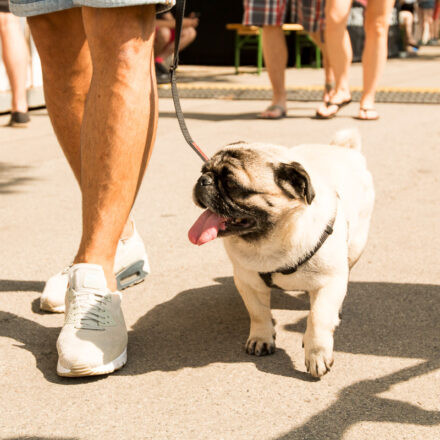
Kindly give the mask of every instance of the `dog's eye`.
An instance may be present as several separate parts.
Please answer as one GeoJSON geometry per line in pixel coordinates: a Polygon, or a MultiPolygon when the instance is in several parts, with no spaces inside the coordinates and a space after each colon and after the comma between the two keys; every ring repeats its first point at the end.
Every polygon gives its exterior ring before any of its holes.
{"type": "Polygon", "coordinates": [[[238,188],[238,186],[236,182],[235,182],[231,179],[226,179],[224,183],[224,185],[226,189],[231,191],[238,188]]]}

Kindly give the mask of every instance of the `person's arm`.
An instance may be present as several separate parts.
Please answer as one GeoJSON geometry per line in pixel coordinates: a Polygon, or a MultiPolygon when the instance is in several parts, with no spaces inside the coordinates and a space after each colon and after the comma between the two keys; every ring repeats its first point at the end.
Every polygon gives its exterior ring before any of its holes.
{"type": "Polygon", "coordinates": [[[164,28],[164,27],[172,29],[174,29],[176,24],[172,14],[169,12],[165,12],[160,18],[156,19],[156,27],[160,28],[164,28]]]}
{"type": "MultiPolygon", "coordinates": [[[[156,27],[161,28],[166,27],[172,29],[176,28],[176,22],[171,13],[166,13],[162,18],[156,19],[156,27]]],[[[191,16],[183,19],[182,26],[183,28],[188,27],[192,27],[196,28],[197,27],[199,23],[199,19],[195,16],[191,16]]]]}

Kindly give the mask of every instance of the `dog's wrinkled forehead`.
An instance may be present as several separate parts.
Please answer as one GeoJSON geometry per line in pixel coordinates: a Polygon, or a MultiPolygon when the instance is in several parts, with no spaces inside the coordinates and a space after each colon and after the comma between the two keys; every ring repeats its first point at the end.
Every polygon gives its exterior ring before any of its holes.
{"type": "Polygon", "coordinates": [[[221,175],[226,173],[235,174],[243,174],[248,175],[254,168],[262,168],[267,165],[266,161],[261,152],[257,150],[243,147],[241,146],[228,146],[217,153],[212,157],[208,163],[204,165],[202,172],[212,172],[217,175],[221,175]]]}

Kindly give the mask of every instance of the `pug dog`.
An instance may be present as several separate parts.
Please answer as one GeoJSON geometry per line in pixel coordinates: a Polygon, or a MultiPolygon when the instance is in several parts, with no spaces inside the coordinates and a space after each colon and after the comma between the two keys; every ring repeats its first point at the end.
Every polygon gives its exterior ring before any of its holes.
{"type": "Polygon", "coordinates": [[[361,151],[361,139],[357,130],[345,130],[337,133],[330,145],[302,145],[291,148],[267,144],[238,142],[227,146],[214,155],[202,168],[202,173],[193,190],[193,197],[196,204],[205,210],[188,232],[191,243],[202,245],[218,237],[223,238],[226,251],[233,265],[234,282],[250,315],[250,333],[245,346],[247,354],[260,356],[271,354],[275,351],[275,331],[270,306],[270,288],[275,286],[287,291],[305,291],[309,293],[311,306],[303,341],[306,369],[313,377],[321,377],[329,371],[333,363],[333,333],[339,322],[339,314],[347,289],[349,272],[360,256],[366,244],[374,202],[373,180],[361,151]]]}

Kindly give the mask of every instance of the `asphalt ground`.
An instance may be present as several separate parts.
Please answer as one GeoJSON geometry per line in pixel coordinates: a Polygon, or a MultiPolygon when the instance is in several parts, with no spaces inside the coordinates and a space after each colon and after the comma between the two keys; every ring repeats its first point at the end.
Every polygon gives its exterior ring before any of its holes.
{"type": "MultiPolygon", "coordinates": [[[[58,146],[45,110],[34,111],[29,129],[0,128],[1,155],[0,176],[0,438],[4,439],[286,439],[299,440],[440,439],[440,240],[439,227],[440,105],[377,104],[382,119],[374,122],[356,121],[358,104],[350,104],[334,120],[320,121],[312,118],[317,103],[289,102],[289,117],[279,121],[260,121],[254,117],[267,103],[262,101],[186,100],[181,103],[192,135],[209,156],[231,140],[264,141],[286,145],[328,141],[336,130],[353,126],[361,131],[366,158],[375,180],[377,198],[367,249],[352,272],[341,324],[335,334],[335,365],[321,381],[312,380],[305,372],[301,341],[309,306],[306,295],[273,292],[272,308],[277,324],[277,353],[260,359],[243,353],[250,320],[233,283],[231,266],[219,239],[198,248],[189,243],[186,232],[201,211],[192,204],[191,191],[202,164],[196,155],[187,147],[179,131],[171,100],[162,99],[156,148],[134,210],[137,226],[147,245],[152,271],[145,282],[124,292],[123,308],[129,331],[129,361],[123,369],[109,376],[79,379],[60,378],[56,374],[56,341],[64,316],[41,313],[37,303],[46,279],[71,261],[80,236],[80,193],[58,146]]],[[[8,116],[1,116],[0,124],[7,123],[8,116]]]]}

